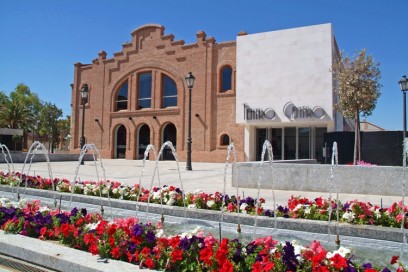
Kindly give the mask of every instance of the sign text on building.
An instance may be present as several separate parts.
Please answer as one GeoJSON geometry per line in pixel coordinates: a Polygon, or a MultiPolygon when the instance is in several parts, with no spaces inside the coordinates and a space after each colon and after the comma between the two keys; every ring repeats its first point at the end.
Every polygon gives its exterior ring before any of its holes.
{"type": "Polygon", "coordinates": [[[275,116],[275,112],[274,110],[270,108],[262,109],[258,108],[254,109],[250,107],[246,104],[244,104],[244,120],[258,120],[267,119],[272,120],[275,116]]]}
{"type": "Polygon", "coordinates": [[[311,107],[307,106],[302,106],[296,107],[291,101],[284,106],[283,111],[285,116],[291,120],[300,119],[318,118],[318,119],[322,118],[325,114],[325,112],[323,108],[319,106],[317,106],[312,109],[311,107]]]}

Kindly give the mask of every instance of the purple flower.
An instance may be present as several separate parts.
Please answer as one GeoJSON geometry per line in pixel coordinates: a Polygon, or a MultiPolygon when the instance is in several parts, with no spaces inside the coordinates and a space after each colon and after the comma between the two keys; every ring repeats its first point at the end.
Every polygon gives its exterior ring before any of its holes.
{"type": "Polygon", "coordinates": [[[235,263],[239,263],[243,261],[244,260],[242,256],[242,250],[240,248],[236,248],[235,252],[234,253],[233,258],[232,258],[235,263]]]}
{"type": "Polygon", "coordinates": [[[146,238],[147,242],[152,243],[154,243],[156,239],[154,232],[151,230],[149,230],[146,235],[146,238]]]}
{"type": "Polygon", "coordinates": [[[285,270],[296,271],[297,260],[296,259],[293,245],[290,242],[286,242],[285,246],[283,248],[284,253],[283,258],[282,258],[287,268],[287,269],[285,270]]]}
{"type": "Polygon", "coordinates": [[[72,216],[76,216],[76,215],[78,211],[78,210],[75,206],[72,210],[70,215],[72,216]]]}
{"type": "Polygon", "coordinates": [[[387,268],[386,267],[381,271],[384,272],[392,272],[387,268]]]}
{"type": "Polygon", "coordinates": [[[138,236],[142,235],[143,231],[143,227],[141,225],[137,224],[136,224],[133,229],[132,234],[137,237],[138,236]]]}
{"type": "Polygon", "coordinates": [[[372,268],[372,264],[370,263],[365,263],[361,266],[365,269],[367,269],[372,268]]]}
{"type": "Polygon", "coordinates": [[[84,217],[87,215],[87,210],[84,208],[83,209],[82,207],[81,212],[84,217]]]}
{"type": "Polygon", "coordinates": [[[186,237],[185,237],[181,239],[179,243],[179,247],[184,251],[186,251],[190,249],[190,244],[191,246],[189,239],[186,237]]]}

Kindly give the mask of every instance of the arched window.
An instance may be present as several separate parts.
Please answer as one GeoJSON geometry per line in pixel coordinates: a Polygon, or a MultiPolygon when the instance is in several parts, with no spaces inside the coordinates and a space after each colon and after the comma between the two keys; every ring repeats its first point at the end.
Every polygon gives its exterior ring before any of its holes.
{"type": "Polygon", "coordinates": [[[220,141],[220,145],[223,146],[228,146],[230,143],[230,137],[226,134],[222,134],[224,135],[221,135],[220,141]]]}
{"type": "Polygon", "coordinates": [[[116,111],[125,110],[127,110],[128,102],[128,81],[127,81],[123,83],[119,89],[116,99],[116,111]]]}
{"type": "Polygon", "coordinates": [[[169,77],[165,75],[163,75],[163,82],[162,87],[163,85],[162,95],[163,93],[162,100],[162,108],[171,107],[177,106],[177,87],[175,82],[169,77]]]}
{"type": "Polygon", "coordinates": [[[224,66],[221,70],[221,92],[224,92],[232,89],[232,68],[229,66],[224,66]]]}
{"type": "Polygon", "coordinates": [[[152,83],[152,73],[150,72],[146,72],[148,73],[143,73],[139,74],[139,78],[138,99],[138,109],[149,108],[151,108],[151,103],[152,83]]]}

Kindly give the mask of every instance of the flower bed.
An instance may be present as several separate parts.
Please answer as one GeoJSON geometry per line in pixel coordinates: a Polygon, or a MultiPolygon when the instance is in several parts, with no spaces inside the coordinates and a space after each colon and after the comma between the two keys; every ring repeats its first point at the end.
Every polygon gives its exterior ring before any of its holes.
{"type": "Polygon", "coordinates": [[[160,225],[144,224],[140,223],[137,218],[115,219],[112,223],[105,220],[98,214],[90,214],[84,209],[75,208],[70,211],[51,210],[40,206],[38,201],[13,203],[5,199],[0,199],[0,228],[7,233],[14,233],[46,240],[58,240],[63,244],[77,249],[86,251],[104,258],[111,258],[136,264],[141,267],[169,271],[341,271],[390,271],[395,269],[399,272],[407,272],[402,263],[398,261],[398,256],[394,256],[390,263],[390,268],[382,267],[376,267],[369,263],[357,264],[353,261],[353,256],[347,248],[341,247],[337,250],[330,252],[323,248],[319,242],[315,241],[305,247],[295,242],[286,242],[280,243],[269,237],[256,239],[248,244],[243,244],[238,241],[225,238],[220,241],[216,239],[210,234],[206,235],[198,229],[181,235],[171,236],[165,236],[160,225]]]}
{"type": "MultiPolygon", "coordinates": [[[[274,211],[262,208],[265,201],[262,197],[258,200],[251,197],[244,198],[226,195],[218,192],[209,194],[201,191],[183,193],[180,189],[173,186],[153,187],[151,193],[148,189],[142,188],[137,184],[133,186],[124,185],[117,181],[99,182],[91,181],[75,182],[73,193],[94,196],[100,196],[134,201],[147,202],[181,207],[185,205],[189,208],[194,209],[220,210],[223,208],[225,212],[235,213],[237,212],[255,215],[274,217],[274,211]]],[[[336,209],[338,203],[339,221],[352,224],[369,225],[400,228],[403,220],[405,228],[408,228],[408,205],[402,207],[402,202],[394,203],[389,207],[381,208],[368,202],[363,202],[356,200],[343,203],[319,197],[312,200],[299,196],[288,199],[288,206],[278,206],[275,211],[277,217],[317,220],[328,221],[329,217],[333,220],[337,220],[336,209]]],[[[52,183],[50,179],[34,176],[26,176],[19,173],[11,175],[0,172],[0,184],[6,185],[17,186],[19,181],[22,188],[27,182],[27,187],[38,189],[52,190],[53,184],[58,192],[71,192],[71,185],[69,180],[55,178],[52,183]]]]}

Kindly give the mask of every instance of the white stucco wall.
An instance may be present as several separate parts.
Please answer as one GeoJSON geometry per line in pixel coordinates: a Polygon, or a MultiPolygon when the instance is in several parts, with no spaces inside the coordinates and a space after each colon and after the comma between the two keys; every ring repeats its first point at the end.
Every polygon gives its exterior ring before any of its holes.
{"type": "Polygon", "coordinates": [[[320,125],[334,128],[333,106],[332,75],[331,71],[334,39],[331,23],[319,25],[241,36],[237,36],[237,73],[236,122],[248,125],[272,126],[320,125]],[[312,110],[318,106],[324,109],[325,115],[319,118],[315,116],[304,118],[288,118],[284,113],[284,106],[291,102],[295,107],[308,107],[312,110]],[[249,120],[245,118],[244,103],[252,109],[274,109],[275,115],[273,119],[263,118],[253,118],[249,120]]]}

